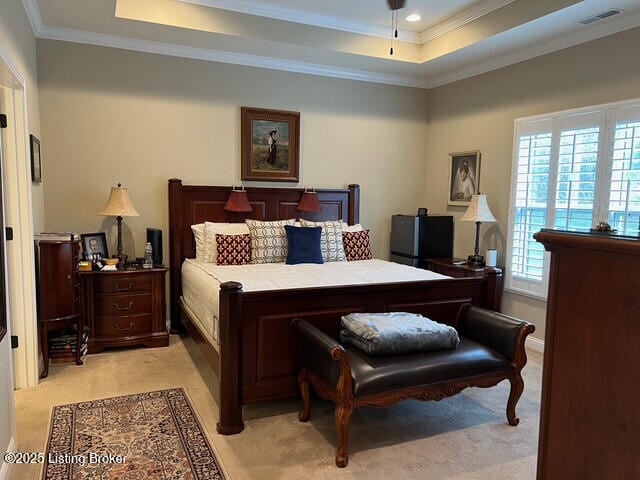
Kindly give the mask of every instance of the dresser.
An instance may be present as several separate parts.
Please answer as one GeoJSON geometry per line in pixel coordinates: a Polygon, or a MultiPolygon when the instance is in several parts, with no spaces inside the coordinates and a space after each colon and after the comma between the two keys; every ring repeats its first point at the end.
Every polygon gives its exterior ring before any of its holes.
{"type": "Polygon", "coordinates": [[[88,353],[97,353],[108,347],[118,347],[140,345],[151,347],[168,346],[169,336],[166,325],[165,282],[166,268],[153,268],[102,272],[80,272],[83,297],[83,315],[86,323],[90,328],[88,344],[88,353]]]}
{"type": "Polygon", "coordinates": [[[467,265],[462,259],[454,258],[427,258],[425,268],[432,271],[455,278],[480,277],[485,277],[490,275],[495,276],[496,281],[490,283],[490,287],[494,290],[491,295],[494,300],[495,309],[500,312],[501,300],[504,288],[504,281],[502,268],[467,265]]]}
{"type": "Polygon", "coordinates": [[[533,236],[552,254],[547,306],[537,480],[573,480],[640,479],[640,407],[640,247],[640,238],[582,234],[544,230],[533,236]]]}
{"type": "Polygon", "coordinates": [[[75,361],[78,365],[82,364],[81,356],[82,336],[82,323],[80,285],[78,266],[80,251],[80,240],[36,240],[35,245],[36,276],[38,323],[41,347],[44,363],[44,369],[40,378],[48,377],[49,359],[49,336],[50,332],[75,326],[77,333],[75,349],[75,361]]]}

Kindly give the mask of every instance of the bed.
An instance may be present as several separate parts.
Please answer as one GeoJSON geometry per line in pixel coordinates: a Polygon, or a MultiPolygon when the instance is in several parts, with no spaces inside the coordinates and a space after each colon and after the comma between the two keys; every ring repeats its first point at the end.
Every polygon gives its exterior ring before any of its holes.
{"type": "Polygon", "coordinates": [[[295,188],[247,188],[247,194],[254,211],[247,214],[224,211],[224,207],[232,187],[218,186],[184,185],[180,179],[169,179],[170,306],[172,332],[188,330],[219,379],[220,404],[217,431],[221,434],[236,434],[244,429],[242,405],[298,395],[297,382],[296,340],[291,324],[292,318],[303,318],[335,338],[338,333],[340,316],[352,312],[404,311],[424,314],[435,320],[453,325],[460,305],[469,303],[494,310],[499,305],[501,274],[498,270],[484,277],[405,281],[367,285],[358,284],[248,291],[238,281],[227,281],[220,284],[217,342],[200,327],[193,307],[184,303],[182,287],[182,267],[185,260],[195,258],[195,242],[190,226],[204,221],[242,223],[248,218],[263,220],[281,220],[303,216],[311,221],[342,220],[352,226],[359,221],[359,185],[351,185],[346,189],[330,189],[316,190],[322,211],[302,215],[296,208],[303,190],[295,188]]]}

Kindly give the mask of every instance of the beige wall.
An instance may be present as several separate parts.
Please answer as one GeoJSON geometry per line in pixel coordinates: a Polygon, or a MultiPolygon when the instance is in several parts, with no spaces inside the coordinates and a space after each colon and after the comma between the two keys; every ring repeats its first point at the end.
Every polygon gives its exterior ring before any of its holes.
{"type": "MultiPolygon", "coordinates": [[[[465,211],[462,207],[446,207],[448,166],[448,152],[479,149],[482,153],[480,191],[487,194],[492,211],[498,220],[497,224],[481,226],[481,251],[489,246],[499,248],[500,261],[504,261],[509,206],[514,120],[520,117],[640,97],[640,62],[636,61],[640,39],[640,28],[639,28],[551,54],[429,91],[429,116],[427,132],[427,164],[425,196],[426,205],[434,210],[447,211],[459,217],[465,211]]],[[[513,294],[505,294],[503,311],[533,321],[537,326],[536,338],[544,338],[545,303],[513,294]]],[[[455,254],[464,257],[473,251],[475,225],[456,221],[455,254]]]]}
{"type": "Polygon", "coordinates": [[[52,41],[38,40],[38,60],[43,132],[42,137],[47,153],[45,192],[48,230],[107,231],[111,250],[115,243],[114,220],[97,216],[107,199],[109,187],[121,181],[128,189],[140,217],[124,219],[124,244],[128,254],[143,255],[146,226],[163,228],[167,244],[167,179],[177,177],[188,183],[224,185],[240,182],[240,106],[248,106],[301,111],[301,186],[342,187],[350,183],[361,183],[361,222],[372,230],[375,256],[387,258],[391,214],[415,211],[422,201],[425,169],[426,90],[312,76],[52,41]]]}

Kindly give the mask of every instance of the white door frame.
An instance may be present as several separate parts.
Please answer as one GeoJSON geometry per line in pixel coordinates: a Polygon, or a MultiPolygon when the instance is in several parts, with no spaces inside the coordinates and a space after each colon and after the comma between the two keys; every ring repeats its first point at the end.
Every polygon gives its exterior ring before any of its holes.
{"type": "Polygon", "coordinates": [[[6,255],[8,300],[8,331],[19,338],[19,347],[13,350],[13,371],[15,388],[37,386],[39,377],[39,362],[34,253],[33,241],[34,237],[33,226],[32,193],[28,133],[27,96],[25,77],[15,67],[7,51],[0,44],[0,84],[3,88],[3,104],[8,116],[8,127],[5,131],[4,158],[4,179],[5,225],[13,228],[13,241],[7,242],[6,255]]]}

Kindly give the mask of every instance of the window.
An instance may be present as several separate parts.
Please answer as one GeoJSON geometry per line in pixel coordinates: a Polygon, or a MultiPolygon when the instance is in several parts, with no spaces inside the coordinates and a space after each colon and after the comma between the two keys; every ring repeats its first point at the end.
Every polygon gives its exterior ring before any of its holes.
{"type": "Polygon", "coordinates": [[[640,236],[640,100],[631,101],[516,120],[513,165],[513,175],[507,250],[507,289],[529,295],[546,298],[549,261],[542,245],[532,238],[543,227],[574,231],[587,231],[600,221],[606,221],[622,235],[640,236]]]}

